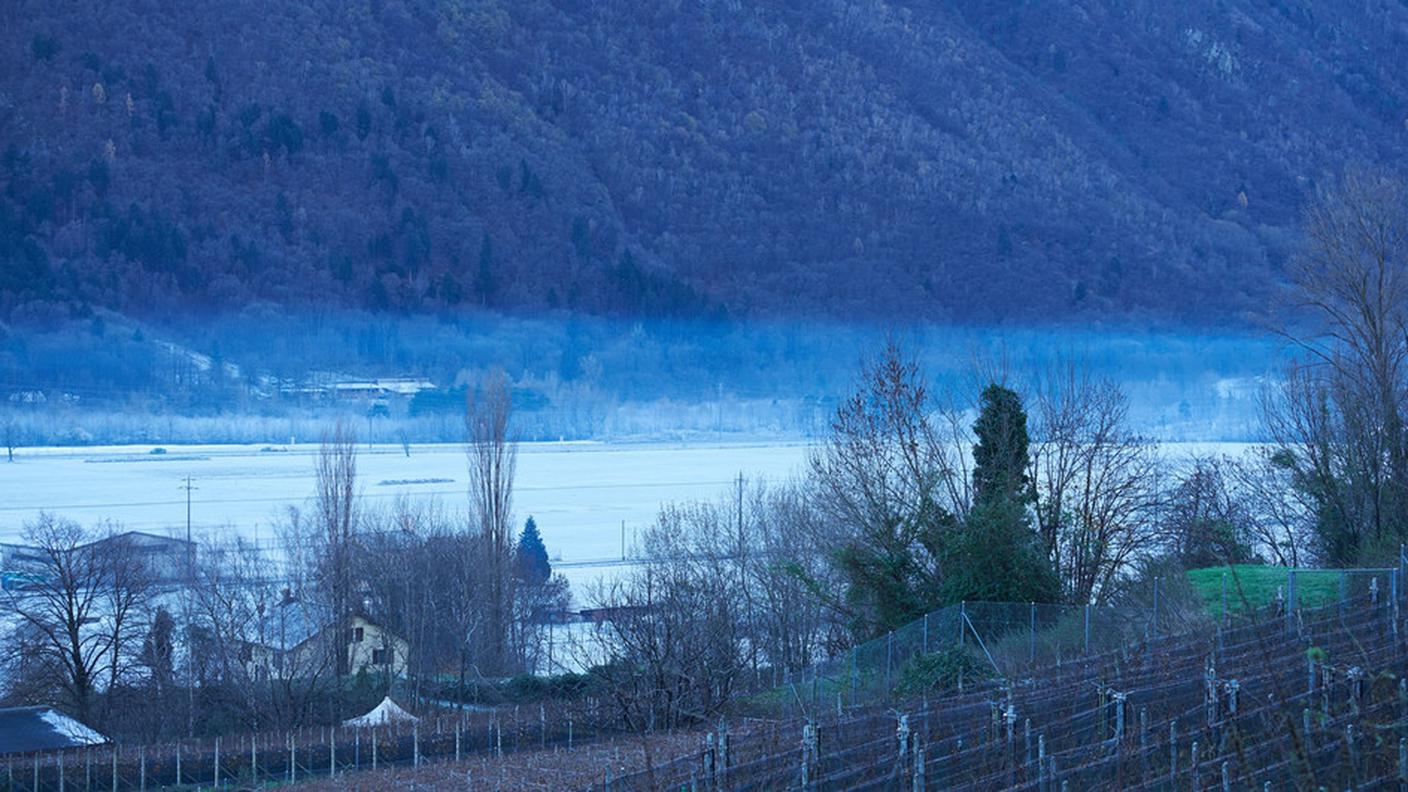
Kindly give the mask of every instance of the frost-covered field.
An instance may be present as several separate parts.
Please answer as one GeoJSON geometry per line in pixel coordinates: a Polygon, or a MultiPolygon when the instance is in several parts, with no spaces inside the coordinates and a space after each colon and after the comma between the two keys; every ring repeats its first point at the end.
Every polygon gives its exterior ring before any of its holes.
{"type": "MultiPolygon", "coordinates": [[[[152,454],[149,446],[22,449],[13,464],[0,463],[0,542],[19,539],[25,523],[43,509],[91,525],[109,519],[124,528],[162,533],[184,533],[186,509],[184,477],[193,477],[192,520],[197,534],[237,534],[262,541],[274,538],[274,524],[289,505],[306,507],[313,492],[316,444],[281,447],[239,446],[169,446],[164,454],[152,454]]],[[[780,481],[801,470],[808,447],[800,442],[640,444],[570,443],[526,443],[520,447],[514,506],[519,523],[531,514],[537,521],[550,553],[575,587],[619,572],[623,522],[628,540],[653,519],[663,502],[720,497],[740,473],[752,480],[780,481]]],[[[359,449],[358,470],[363,500],[371,507],[402,494],[437,497],[449,511],[465,510],[466,470],[463,448],[456,445],[412,446],[409,458],[399,446],[365,446],[359,449]]],[[[1243,444],[1170,444],[1164,447],[1169,456],[1241,452],[1243,444]]]]}
{"type": "MultiPolygon", "coordinates": [[[[197,533],[232,532],[262,541],[274,537],[274,524],[289,505],[306,506],[313,493],[316,444],[265,449],[260,446],[167,446],[165,454],[152,454],[149,446],[22,449],[12,465],[0,461],[0,541],[18,540],[25,521],[45,509],[88,525],[110,519],[125,528],[161,533],[184,532],[186,508],[184,477],[193,477],[192,520],[197,533]]],[[[803,443],[617,444],[581,443],[526,443],[520,446],[514,504],[519,524],[530,514],[536,519],[551,555],[569,563],[620,558],[623,522],[628,537],[651,521],[663,502],[716,497],[741,473],[752,479],[784,480],[801,466],[807,450],[803,443]]],[[[369,505],[388,503],[399,494],[437,497],[447,509],[463,512],[466,504],[466,464],[462,447],[455,445],[413,446],[408,458],[400,446],[360,447],[358,469],[362,496],[369,505]]],[[[617,571],[609,566],[566,566],[563,570],[575,584],[617,571]]]]}

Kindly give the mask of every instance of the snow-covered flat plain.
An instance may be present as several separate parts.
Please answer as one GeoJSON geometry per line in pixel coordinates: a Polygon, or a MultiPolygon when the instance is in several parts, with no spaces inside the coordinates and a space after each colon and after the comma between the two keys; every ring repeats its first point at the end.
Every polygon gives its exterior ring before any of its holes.
{"type": "MultiPolygon", "coordinates": [[[[276,523],[290,506],[307,507],[314,490],[315,443],[289,446],[169,446],[159,455],[149,446],[20,449],[13,464],[0,462],[0,542],[20,539],[24,524],[43,509],[90,526],[108,520],[125,529],[183,535],[186,513],[185,477],[193,478],[191,519],[197,535],[238,535],[262,541],[273,539],[276,523]]],[[[620,573],[623,525],[627,542],[654,519],[662,503],[721,497],[740,473],[750,480],[782,481],[802,471],[809,446],[802,442],[761,441],[752,443],[527,443],[520,445],[514,503],[517,522],[533,516],[558,567],[579,590],[591,581],[620,573]]],[[[467,503],[465,450],[459,445],[413,445],[408,457],[400,446],[360,446],[358,461],[359,486],[365,505],[388,504],[399,495],[437,498],[449,512],[464,512],[467,503]]],[[[1238,454],[1247,447],[1241,444],[1168,444],[1164,452],[1175,457],[1196,454],[1238,454]]]]}
{"type": "MultiPolygon", "coordinates": [[[[90,525],[109,520],[126,529],[184,534],[186,515],[185,476],[193,477],[192,522],[197,535],[234,533],[262,541],[274,538],[276,523],[290,506],[307,507],[314,490],[317,444],[287,446],[165,446],[165,453],[153,454],[150,446],[20,449],[13,464],[0,461],[0,541],[17,541],[25,523],[44,510],[90,525]]],[[[780,481],[797,472],[805,462],[807,446],[802,442],[634,444],[571,442],[520,445],[513,507],[519,524],[531,514],[537,522],[552,557],[567,562],[597,562],[621,557],[622,524],[628,539],[653,520],[663,502],[719,497],[740,473],[752,480],[780,481]]],[[[399,495],[437,498],[449,512],[465,511],[467,482],[465,453],[460,445],[412,446],[409,457],[397,446],[359,446],[358,471],[362,499],[369,506],[388,504],[399,495]]],[[[562,569],[575,584],[617,571],[607,565],[568,565],[562,569]]]]}

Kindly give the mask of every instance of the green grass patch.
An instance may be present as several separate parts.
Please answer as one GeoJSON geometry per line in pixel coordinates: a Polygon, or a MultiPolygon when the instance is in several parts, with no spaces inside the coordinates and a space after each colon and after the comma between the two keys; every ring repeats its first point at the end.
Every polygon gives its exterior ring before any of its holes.
{"type": "MultiPolygon", "coordinates": [[[[1275,601],[1279,588],[1283,597],[1289,595],[1287,589],[1289,568],[1280,566],[1250,565],[1232,565],[1189,570],[1187,576],[1193,589],[1211,616],[1219,619],[1223,614],[1223,584],[1225,576],[1227,610],[1233,614],[1267,606],[1275,601]]],[[[1342,573],[1336,570],[1297,570],[1295,583],[1297,604],[1301,607],[1314,607],[1333,603],[1340,595],[1342,573]]]]}

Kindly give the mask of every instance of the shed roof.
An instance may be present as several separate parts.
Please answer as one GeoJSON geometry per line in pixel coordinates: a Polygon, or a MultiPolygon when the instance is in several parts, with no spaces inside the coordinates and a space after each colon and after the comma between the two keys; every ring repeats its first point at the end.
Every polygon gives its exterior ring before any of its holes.
{"type": "Polygon", "coordinates": [[[78,721],[48,706],[0,708],[0,754],[26,753],[40,751],[49,751],[103,744],[109,742],[106,737],[78,721]]]}

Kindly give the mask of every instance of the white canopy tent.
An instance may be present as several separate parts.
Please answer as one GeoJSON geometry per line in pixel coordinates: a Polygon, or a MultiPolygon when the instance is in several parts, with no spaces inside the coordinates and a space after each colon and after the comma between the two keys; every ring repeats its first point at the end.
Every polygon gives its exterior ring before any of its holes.
{"type": "Polygon", "coordinates": [[[353,728],[366,728],[384,726],[396,723],[405,723],[416,722],[418,718],[405,710],[398,705],[388,696],[371,711],[361,716],[344,721],[343,726],[353,728]]]}

